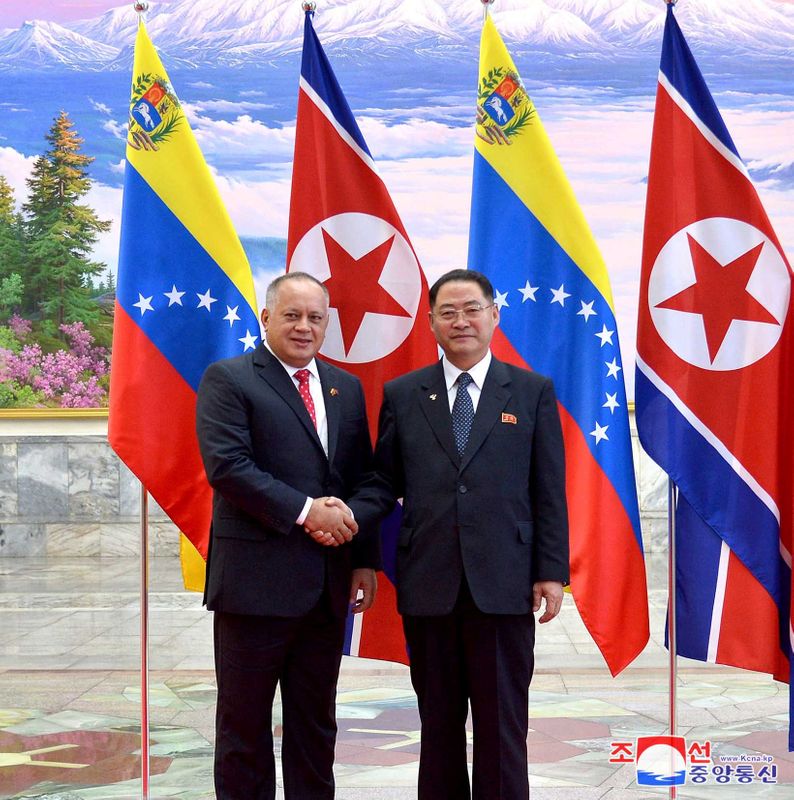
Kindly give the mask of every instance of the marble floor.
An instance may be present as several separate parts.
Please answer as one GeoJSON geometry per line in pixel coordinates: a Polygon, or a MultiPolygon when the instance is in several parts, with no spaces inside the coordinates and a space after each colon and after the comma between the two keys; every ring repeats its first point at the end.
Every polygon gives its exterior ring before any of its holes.
{"type": "MultiPolygon", "coordinates": [[[[7,558],[0,561],[0,798],[46,798],[50,800],[115,800],[140,798],[139,573],[136,559],[55,559],[7,558]]],[[[617,678],[611,678],[568,596],[558,619],[539,630],[532,693],[528,754],[533,800],[641,800],[668,796],[668,788],[637,787],[634,762],[618,763],[616,743],[664,734],[668,724],[668,658],[663,647],[666,565],[663,556],[649,557],[653,638],[643,655],[617,678]]],[[[202,609],[199,596],[182,591],[177,559],[155,559],[150,566],[150,798],[212,799],[211,767],[214,699],[210,615],[202,609]]],[[[679,659],[678,732],[690,746],[711,743],[698,784],[691,766],[685,786],[678,788],[678,798],[794,798],[794,755],[787,752],[788,689],[763,675],[679,659]]],[[[419,719],[405,666],[345,657],[338,694],[337,797],[341,800],[407,800],[414,797],[419,743],[419,719]]]]}

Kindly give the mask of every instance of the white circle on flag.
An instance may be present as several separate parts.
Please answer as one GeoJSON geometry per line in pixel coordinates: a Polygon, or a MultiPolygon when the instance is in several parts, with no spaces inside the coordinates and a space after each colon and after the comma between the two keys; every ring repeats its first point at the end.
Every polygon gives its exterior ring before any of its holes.
{"type": "Polygon", "coordinates": [[[761,359],[773,349],[780,338],[788,309],[791,281],[788,268],[776,246],[763,232],[748,223],[730,218],[714,217],[697,221],[681,229],[667,241],[657,256],[649,277],[648,302],[652,321],[660,336],[679,358],[694,366],[713,371],[729,371],[743,368],[761,359]],[[703,316],[698,313],[658,307],[662,303],[695,284],[697,279],[689,244],[688,234],[722,266],[731,263],[759,245],[763,245],[745,290],[772,315],[778,324],[732,319],[713,362],[710,355],[703,316]]]}
{"type": "Polygon", "coordinates": [[[288,267],[289,271],[303,271],[323,282],[332,277],[323,234],[323,229],[354,259],[359,259],[393,237],[395,237],[378,282],[410,316],[396,316],[370,312],[364,315],[349,352],[345,350],[338,310],[332,305],[329,311],[329,323],[321,354],[334,360],[345,363],[367,363],[385,357],[398,348],[412,331],[421,296],[422,286],[420,267],[411,247],[399,230],[382,218],[360,212],[348,212],[324,219],[306,233],[295,248],[288,267]]]}

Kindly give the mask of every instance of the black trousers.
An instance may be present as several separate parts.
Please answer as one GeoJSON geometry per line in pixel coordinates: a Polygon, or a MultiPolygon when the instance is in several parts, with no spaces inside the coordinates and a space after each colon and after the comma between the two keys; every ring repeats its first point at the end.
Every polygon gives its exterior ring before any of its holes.
{"type": "Polygon", "coordinates": [[[437,617],[404,616],[403,623],[411,658],[411,680],[417,696],[422,729],[418,789],[418,800],[527,800],[529,795],[526,740],[528,731],[528,692],[534,666],[534,618],[532,614],[518,615],[485,614],[476,607],[464,579],[455,608],[451,614],[437,617]],[[466,724],[470,702],[471,706],[473,735],[473,785],[471,791],[467,766],[467,743],[466,724]]]}
{"type": "Polygon", "coordinates": [[[281,758],[286,800],[330,800],[334,795],[333,759],[336,736],[335,697],[345,631],[345,618],[332,615],[328,598],[325,592],[318,605],[307,615],[294,618],[250,616],[214,612],[215,661],[218,690],[216,721],[215,784],[217,800],[275,800],[276,778],[272,728],[272,708],[276,686],[280,683],[283,714],[283,732],[281,758]]]}

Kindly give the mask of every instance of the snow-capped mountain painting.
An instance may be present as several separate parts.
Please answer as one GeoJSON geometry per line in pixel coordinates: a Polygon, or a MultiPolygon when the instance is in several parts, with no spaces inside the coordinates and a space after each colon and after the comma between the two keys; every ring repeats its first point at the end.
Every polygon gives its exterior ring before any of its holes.
{"type": "MultiPolygon", "coordinates": [[[[200,66],[225,64],[241,66],[299,50],[303,16],[299,4],[282,0],[175,0],[169,3],[153,3],[147,18],[152,38],[174,55],[200,66]]],[[[497,7],[501,33],[508,42],[545,52],[566,55],[574,53],[616,57],[657,48],[663,21],[659,0],[502,0],[497,7]]],[[[325,45],[361,52],[361,43],[375,42],[390,51],[437,47],[439,56],[456,52],[459,46],[477,36],[482,17],[481,6],[472,0],[449,4],[432,0],[383,0],[377,3],[328,0],[320,6],[325,45]]],[[[26,21],[21,29],[0,34],[0,66],[38,68],[71,65],[77,68],[122,67],[115,59],[134,39],[137,18],[129,3],[94,18],[73,23],[67,28],[42,20],[26,21]],[[64,42],[63,53],[56,45],[64,42]]],[[[741,4],[724,0],[691,0],[681,4],[679,17],[691,41],[705,48],[769,56],[791,57],[794,38],[794,13],[790,5],[762,0],[745,0],[741,4]]]]}
{"type": "MultiPolygon", "coordinates": [[[[481,0],[318,0],[314,24],[429,278],[466,263],[478,42],[483,13],[481,0]]],[[[646,179],[656,81],[666,7],[663,0],[495,0],[489,11],[511,51],[610,267],[625,364],[632,361],[646,179]]],[[[186,110],[240,235],[248,242],[259,286],[281,269],[287,220],[303,18],[300,0],[151,0],[146,26],[186,110]]],[[[0,102],[0,169],[23,202],[33,159],[47,147],[43,137],[60,109],[67,110],[92,157],[92,205],[114,225],[98,246],[95,256],[115,268],[133,42],[138,21],[130,0],[91,0],[106,11],[81,20],[65,0],[43,4],[52,12],[35,19],[11,18],[8,8],[25,9],[21,1],[0,3],[0,71],[4,79],[0,102]]],[[[790,258],[794,250],[794,1],[782,0],[679,0],[675,12],[790,258]]]]}

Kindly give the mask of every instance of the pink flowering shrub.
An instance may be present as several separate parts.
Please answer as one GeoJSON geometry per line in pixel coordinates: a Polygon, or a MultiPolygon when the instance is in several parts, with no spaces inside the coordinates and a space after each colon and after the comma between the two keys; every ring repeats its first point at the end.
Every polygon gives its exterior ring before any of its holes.
{"type": "MultiPolygon", "coordinates": [[[[44,354],[39,344],[26,344],[16,353],[8,349],[0,348],[0,382],[8,382],[20,387],[29,387],[50,406],[55,404],[65,407],[99,407],[107,401],[107,392],[105,387],[108,370],[108,353],[106,349],[95,345],[93,336],[80,321],[59,326],[69,341],[69,348],[44,354]]],[[[30,322],[19,318],[14,327],[8,325],[20,339],[30,334],[30,322]]]]}
{"type": "Polygon", "coordinates": [[[42,359],[42,351],[38,343],[24,346],[18,353],[5,349],[0,352],[0,379],[5,381],[12,380],[24,385],[31,385],[42,359]]]}
{"type": "Polygon", "coordinates": [[[31,322],[15,313],[11,317],[8,323],[8,326],[14,334],[18,340],[22,341],[27,338],[33,328],[31,322]]]}

